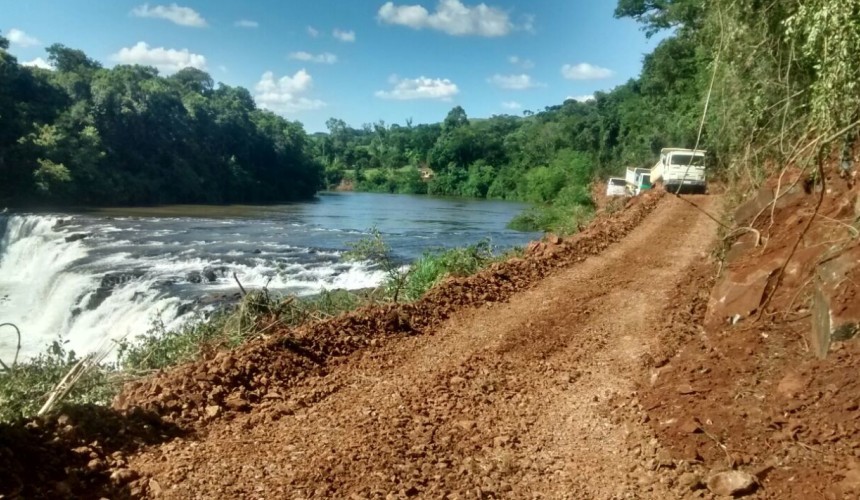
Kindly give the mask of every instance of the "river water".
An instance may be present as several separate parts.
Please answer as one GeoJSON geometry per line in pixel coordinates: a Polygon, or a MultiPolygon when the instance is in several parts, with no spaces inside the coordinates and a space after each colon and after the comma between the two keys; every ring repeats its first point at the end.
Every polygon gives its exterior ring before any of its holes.
{"type": "MultiPolygon", "coordinates": [[[[176,327],[199,311],[234,296],[238,289],[233,272],[247,289],[266,286],[276,291],[308,296],[324,289],[362,289],[380,284],[384,274],[370,262],[348,262],[341,258],[349,243],[364,237],[373,226],[379,229],[399,260],[410,261],[428,250],[473,244],[487,237],[498,250],[524,244],[538,235],[507,230],[506,223],[525,207],[507,202],[364,193],[321,193],[315,201],[271,206],[169,206],[150,208],[105,209],[58,213],[15,213],[0,215],[0,323],[11,322],[19,326],[23,334],[21,358],[33,357],[59,336],[78,354],[90,352],[113,339],[145,333],[157,319],[169,327],[176,327]]],[[[0,359],[8,362],[15,355],[15,332],[6,326],[0,330],[0,359]]]]}

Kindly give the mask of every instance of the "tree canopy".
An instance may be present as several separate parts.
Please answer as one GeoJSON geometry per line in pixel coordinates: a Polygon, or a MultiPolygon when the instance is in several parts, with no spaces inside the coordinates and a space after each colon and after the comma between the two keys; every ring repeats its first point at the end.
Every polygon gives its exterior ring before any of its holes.
{"type": "Polygon", "coordinates": [[[108,70],[79,50],[55,44],[47,48],[51,70],[22,66],[7,50],[6,38],[0,40],[0,202],[24,204],[111,204],[270,202],[311,197],[322,185],[322,167],[312,158],[310,140],[301,125],[257,108],[247,89],[215,84],[209,73],[189,67],[164,78],[152,67],[120,65],[108,70]]]}

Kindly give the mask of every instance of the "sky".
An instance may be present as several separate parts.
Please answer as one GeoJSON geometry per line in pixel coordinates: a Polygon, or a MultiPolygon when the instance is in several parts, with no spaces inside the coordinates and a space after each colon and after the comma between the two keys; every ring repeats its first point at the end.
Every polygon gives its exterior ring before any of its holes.
{"type": "Polygon", "coordinates": [[[571,98],[586,99],[596,91],[609,90],[640,74],[643,55],[653,50],[659,38],[647,39],[635,21],[612,17],[617,0],[488,0],[484,3],[471,0],[245,0],[182,0],[177,3],[116,0],[97,2],[89,0],[0,0],[0,33],[11,41],[10,51],[24,64],[46,65],[45,46],[56,43],[82,50],[108,68],[118,64],[144,64],[157,67],[162,75],[190,66],[208,71],[216,82],[248,88],[259,106],[303,123],[309,132],[326,131],[325,121],[334,116],[355,127],[380,121],[403,124],[410,118],[414,124],[440,122],[451,108],[460,104],[471,118],[536,111],[571,98]]]}

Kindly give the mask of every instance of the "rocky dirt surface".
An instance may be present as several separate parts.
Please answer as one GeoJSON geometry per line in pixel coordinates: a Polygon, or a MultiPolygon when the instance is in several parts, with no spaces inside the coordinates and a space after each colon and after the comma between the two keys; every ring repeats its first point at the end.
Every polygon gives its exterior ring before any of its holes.
{"type": "Polygon", "coordinates": [[[366,307],[330,320],[313,323],[294,329],[276,330],[261,339],[250,342],[233,352],[223,352],[208,360],[183,366],[128,386],[115,404],[120,409],[140,407],[157,412],[170,421],[185,424],[207,421],[228,412],[244,412],[256,406],[269,406],[287,398],[292,386],[309,375],[325,377],[333,362],[365,348],[377,349],[392,340],[421,334],[433,335],[438,327],[460,310],[506,301],[517,293],[535,286],[544,278],[560,269],[571,266],[603,251],[612,244],[622,240],[641,223],[660,201],[661,193],[650,194],[630,201],[625,209],[599,217],[584,231],[566,240],[552,236],[528,246],[525,258],[515,258],[495,264],[473,276],[450,279],[438,285],[415,303],[366,307]]]}
{"type": "MultiPolygon", "coordinates": [[[[764,236],[757,246],[741,230],[723,265],[711,256],[718,246],[717,223],[687,201],[653,192],[607,212],[581,234],[566,240],[553,237],[531,245],[524,257],[500,263],[472,277],[448,280],[414,304],[366,308],[329,321],[277,332],[233,351],[162,373],[128,386],[113,410],[97,409],[0,429],[0,497],[299,498],[497,498],[646,499],[747,497],[780,499],[860,498],[860,344],[834,337],[824,357],[815,355],[810,339],[816,258],[808,248],[830,249],[835,240],[840,256],[854,248],[845,239],[844,200],[824,205],[839,234],[813,226],[781,287],[773,284],[773,254],[785,256],[817,203],[815,189],[786,195],[767,218],[750,222],[768,203],[766,195],[739,220],[764,236]],[[727,315],[722,299],[727,279],[743,282],[748,276],[764,276],[765,283],[729,306],[756,304],[742,316],[727,315]]],[[[853,271],[827,286],[841,319],[851,320],[853,271]]],[[[711,213],[720,214],[722,200],[718,196],[684,197],[711,213]]]]}
{"type": "MultiPolygon", "coordinates": [[[[142,476],[131,487],[143,494],[168,498],[360,498],[389,497],[462,498],[670,498],[684,495],[694,487],[684,481],[691,468],[673,461],[650,428],[635,390],[646,356],[655,344],[654,327],[663,324],[690,267],[707,260],[715,229],[709,218],[679,200],[666,198],[655,211],[618,244],[576,265],[564,266],[502,304],[484,300],[478,307],[461,307],[422,335],[402,335],[338,358],[327,358],[325,369],[295,379],[289,390],[252,405],[249,411],[213,410],[213,420],[201,428],[202,436],[176,439],[141,451],[129,459],[129,467],[142,476]]],[[[716,198],[699,198],[707,208],[716,209],[716,198]]],[[[535,249],[541,255],[557,255],[547,249],[535,249]]]]}
{"type": "Polygon", "coordinates": [[[640,390],[650,424],[673,459],[691,461],[700,477],[721,469],[741,469],[753,473],[760,485],[757,498],[860,498],[860,342],[849,338],[856,333],[860,314],[860,260],[856,226],[860,210],[860,191],[852,180],[827,169],[825,193],[801,172],[791,169],[767,182],[755,197],[739,207],[735,216],[739,229],[726,257],[720,277],[710,294],[706,293],[715,282],[702,276],[702,292],[690,305],[690,313],[681,315],[678,323],[691,326],[661,329],[663,347],[650,365],[651,375],[640,390]]]}

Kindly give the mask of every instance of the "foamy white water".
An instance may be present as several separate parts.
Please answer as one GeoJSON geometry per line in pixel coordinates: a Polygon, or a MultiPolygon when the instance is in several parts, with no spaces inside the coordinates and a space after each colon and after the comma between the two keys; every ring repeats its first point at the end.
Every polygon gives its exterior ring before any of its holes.
{"type": "MultiPolygon", "coordinates": [[[[233,272],[247,289],[267,287],[276,292],[310,295],[324,290],[373,288],[382,282],[385,273],[367,262],[346,262],[342,257],[348,242],[360,239],[368,227],[378,225],[399,258],[410,261],[428,248],[469,244],[490,236],[500,248],[523,243],[532,236],[505,230],[504,225],[521,207],[513,204],[452,201],[382,195],[356,194],[321,197],[322,202],[269,207],[179,207],[70,214],[22,214],[0,215],[0,323],[11,322],[20,327],[23,336],[21,359],[37,355],[53,340],[62,339],[79,355],[92,351],[104,342],[145,334],[156,320],[176,328],[198,312],[232,301],[238,291],[233,272]],[[382,202],[406,202],[412,211],[388,207],[382,202]]],[[[0,328],[0,358],[10,362],[16,350],[14,330],[0,328]]]]}
{"type": "MultiPolygon", "coordinates": [[[[267,286],[272,290],[307,295],[327,289],[358,289],[376,286],[383,280],[383,273],[367,263],[339,262],[339,252],[331,252],[329,261],[287,263],[280,258],[262,257],[235,259],[246,254],[235,251],[232,259],[196,257],[186,248],[154,255],[143,255],[122,251],[131,244],[126,240],[111,240],[110,235],[123,232],[115,228],[101,228],[101,234],[92,234],[81,240],[74,240],[75,230],[90,228],[75,224],[75,218],[39,215],[7,216],[0,246],[0,323],[11,322],[21,329],[23,336],[21,359],[41,353],[47,344],[59,338],[68,341],[67,346],[79,353],[89,352],[105,340],[116,340],[145,333],[157,319],[169,327],[179,326],[201,308],[182,306],[193,305],[206,295],[215,302],[219,295],[231,294],[238,289],[232,273],[249,289],[267,286]]],[[[12,329],[0,329],[0,357],[8,361],[13,357],[16,340],[12,329]]],[[[153,242],[140,247],[165,248],[169,245],[153,242]]],[[[306,249],[297,249],[296,254],[306,253],[306,249]]]]}

